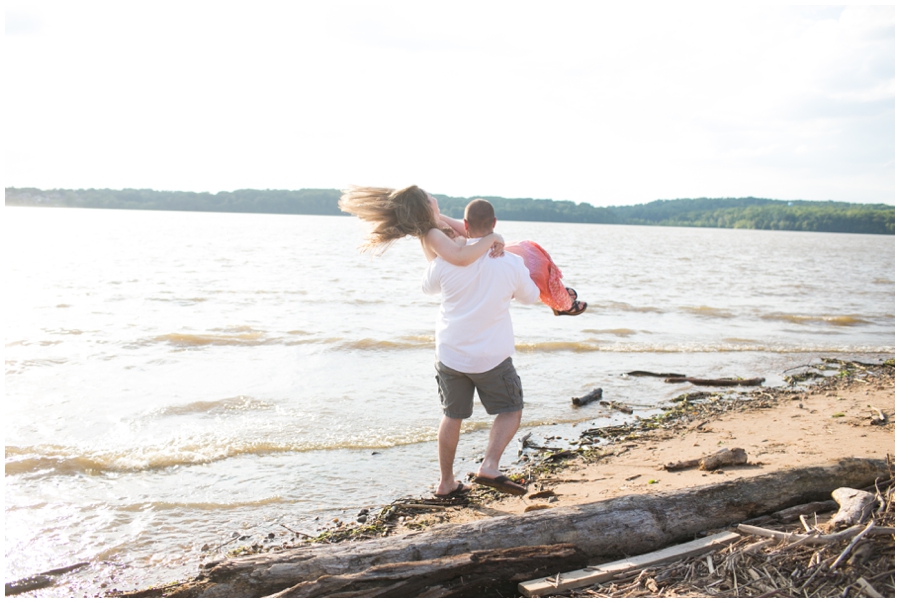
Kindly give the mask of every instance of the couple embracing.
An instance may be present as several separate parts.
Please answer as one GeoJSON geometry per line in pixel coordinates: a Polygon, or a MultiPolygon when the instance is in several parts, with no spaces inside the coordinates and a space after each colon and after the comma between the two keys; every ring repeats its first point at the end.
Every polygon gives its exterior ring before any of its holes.
{"type": "Polygon", "coordinates": [[[423,292],[442,296],[436,327],[436,376],[443,413],[438,434],[438,452],[441,476],[435,495],[442,498],[463,495],[472,488],[456,479],[453,468],[462,422],[472,415],[475,391],[488,414],[495,416],[483,460],[472,481],[510,494],[525,495],[526,488],[500,473],[500,457],[520,426],[523,404],[521,381],[513,364],[514,338],[509,306],[513,299],[526,305],[542,300],[559,316],[584,313],[586,303],[578,301],[575,291],[562,286],[559,271],[540,246],[527,241],[508,248],[505,254],[503,238],[493,232],[496,222],[493,205],[481,198],[468,203],[463,221],[441,215],[436,199],[416,186],[400,190],[356,187],[344,192],[339,204],[341,209],[373,224],[364,248],[377,249],[407,235],[419,236],[428,264],[422,283],[423,292]],[[531,271],[525,266],[530,258],[531,271]]]}

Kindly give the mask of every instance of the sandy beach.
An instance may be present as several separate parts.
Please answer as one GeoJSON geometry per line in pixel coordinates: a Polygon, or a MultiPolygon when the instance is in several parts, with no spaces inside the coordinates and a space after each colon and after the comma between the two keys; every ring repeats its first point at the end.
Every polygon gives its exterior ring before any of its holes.
{"type": "Polygon", "coordinates": [[[807,390],[768,388],[741,394],[747,401],[709,417],[690,418],[672,425],[633,434],[609,447],[599,459],[579,459],[568,463],[545,478],[538,478],[529,488],[533,491],[524,498],[505,497],[455,512],[448,521],[469,521],[492,515],[523,513],[535,508],[537,500],[542,508],[597,501],[635,493],[664,491],[725,481],[808,465],[819,465],[848,456],[882,458],[895,455],[894,419],[895,394],[893,375],[866,376],[864,370],[850,376],[813,385],[807,390]],[[666,472],[664,465],[707,456],[724,448],[741,448],[746,451],[749,464],[724,468],[710,472],[693,469],[666,472]],[[555,500],[531,497],[542,490],[553,490],[555,500]]]}
{"type": "MultiPolygon", "coordinates": [[[[438,525],[470,523],[493,517],[521,515],[545,509],[596,502],[632,494],[661,493],[809,466],[822,466],[846,457],[894,460],[895,389],[893,359],[881,365],[832,360],[812,368],[818,377],[779,387],[737,388],[702,388],[674,400],[662,415],[630,422],[627,426],[585,430],[580,442],[570,442],[566,451],[540,450],[528,460],[507,468],[509,475],[527,484],[530,492],[524,497],[507,496],[477,485],[470,495],[453,503],[436,499],[401,499],[379,510],[365,510],[355,524],[334,522],[333,527],[314,536],[295,533],[260,534],[242,538],[242,546],[210,546],[210,567],[223,558],[302,549],[310,543],[324,544],[422,532],[438,525]],[[748,462],[711,471],[695,467],[668,472],[663,465],[698,459],[724,449],[744,449],[748,462]]],[[[155,594],[188,594],[194,587],[188,584],[151,591],[155,594]]]]}
{"type": "Polygon", "coordinates": [[[389,533],[402,533],[442,523],[461,523],[504,515],[514,515],[549,508],[594,502],[631,494],[673,490],[716,483],[792,468],[825,464],[846,457],[883,458],[895,456],[894,416],[895,394],[893,370],[846,363],[841,371],[828,378],[778,387],[746,388],[697,388],[683,400],[673,399],[667,419],[654,418],[642,421],[643,427],[607,431],[587,430],[594,436],[613,436],[578,454],[545,452],[547,460],[534,462],[524,471],[519,467],[508,467],[509,474],[528,482],[529,494],[523,497],[503,495],[482,486],[475,486],[467,506],[449,508],[441,513],[408,515],[390,523],[389,533]],[[705,471],[695,468],[667,472],[664,465],[705,457],[725,448],[741,448],[747,453],[747,464],[705,471]],[[554,462],[553,455],[564,458],[554,462]]]}

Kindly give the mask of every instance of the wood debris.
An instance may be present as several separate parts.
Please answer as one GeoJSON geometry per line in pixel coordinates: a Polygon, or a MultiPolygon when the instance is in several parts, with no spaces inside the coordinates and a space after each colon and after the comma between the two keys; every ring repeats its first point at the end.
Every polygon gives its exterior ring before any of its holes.
{"type": "MultiPolygon", "coordinates": [[[[892,479],[887,487],[880,485],[876,496],[885,501],[866,526],[857,525],[835,534],[824,534],[825,525],[814,526],[810,535],[799,524],[783,525],[780,530],[769,529],[746,535],[726,548],[702,557],[668,563],[636,572],[623,572],[607,582],[552,595],[570,598],[598,598],[621,597],[650,598],[665,597],[780,598],[895,597],[895,493],[892,479]]],[[[748,526],[740,526],[739,531],[746,533],[748,526]]]]}
{"type": "Polygon", "coordinates": [[[661,468],[667,471],[676,471],[696,467],[704,471],[713,471],[725,466],[731,466],[747,464],[748,458],[746,452],[741,448],[724,448],[713,454],[696,459],[666,464],[661,468]]]}

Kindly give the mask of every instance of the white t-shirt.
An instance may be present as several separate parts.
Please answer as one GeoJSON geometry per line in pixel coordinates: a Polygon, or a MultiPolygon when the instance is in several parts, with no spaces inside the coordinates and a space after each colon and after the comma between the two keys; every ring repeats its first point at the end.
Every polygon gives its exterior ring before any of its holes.
{"type": "MultiPolygon", "coordinates": [[[[522,259],[509,252],[498,258],[491,258],[487,253],[467,267],[455,266],[438,257],[428,265],[422,283],[425,294],[441,294],[441,305],[436,324],[436,358],[449,368],[466,373],[481,373],[490,370],[515,353],[514,338],[509,306],[512,299],[524,304],[532,304],[539,300],[539,290],[531,279],[522,259]]],[[[479,239],[472,239],[467,243],[472,244],[479,239]]]]}

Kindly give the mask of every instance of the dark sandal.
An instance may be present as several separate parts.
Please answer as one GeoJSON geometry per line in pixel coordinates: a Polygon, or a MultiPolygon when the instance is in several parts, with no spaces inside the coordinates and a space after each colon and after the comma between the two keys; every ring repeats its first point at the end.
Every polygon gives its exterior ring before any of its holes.
{"type": "Polygon", "coordinates": [[[576,301],[578,296],[576,291],[573,288],[567,287],[565,289],[569,294],[572,299],[573,302],[576,301]]]}
{"type": "Polygon", "coordinates": [[[527,488],[515,482],[503,474],[495,478],[491,478],[476,476],[471,480],[475,483],[490,487],[502,492],[513,495],[522,496],[527,493],[527,488]]]}
{"type": "Polygon", "coordinates": [[[465,485],[461,482],[457,482],[457,487],[452,491],[446,494],[435,494],[435,498],[442,499],[459,497],[468,495],[471,490],[471,487],[465,485]]]}
{"type": "Polygon", "coordinates": [[[572,316],[576,316],[584,312],[587,307],[587,302],[575,301],[572,306],[569,310],[563,311],[553,310],[554,315],[558,316],[563,315],[572,316]]]}

